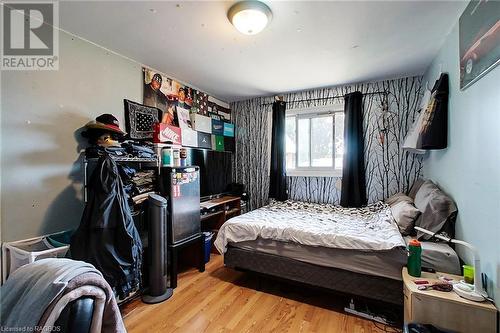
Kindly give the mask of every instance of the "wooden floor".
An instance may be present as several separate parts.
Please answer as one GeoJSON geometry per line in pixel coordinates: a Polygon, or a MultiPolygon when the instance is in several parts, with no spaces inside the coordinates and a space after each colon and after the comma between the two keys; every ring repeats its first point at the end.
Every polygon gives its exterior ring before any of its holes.
{"type": "Polygon", "coordinates": [[[136,300],[124,306],[122,312],[128,332],[187,332],[191,333],[204,332],[359,332],[395,332],[392,328],[343,313],[341,309],[345,304],[345,299],[339,305],[334,295],[327,294],[265,280],[260,291],[256,291],[257,279],[251,275],[225,268],[220,255],[213,255],[204,274],[194,269],[189,269],[179,275],[178,286],[169,300],[159,304],[148,305],[136,300]]]}

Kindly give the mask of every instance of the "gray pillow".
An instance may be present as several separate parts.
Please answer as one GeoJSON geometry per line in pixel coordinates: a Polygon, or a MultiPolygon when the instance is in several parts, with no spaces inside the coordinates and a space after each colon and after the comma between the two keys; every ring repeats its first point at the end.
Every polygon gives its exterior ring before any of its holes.
{"type": "Polygon", "coordinates": [[[420,211],[411,203],[406,201],[401,201],[396,203],[390,207],[393,216],[395,220],[402,235],[410,235],[412,232],[414,227],[415,221],[418,217],[420,215],[420,211]]]}
{"type": "Polygon", "coordinates": [[[413,204],[413,199],[403,193],[399,192],[401,193],[397,193],[390,197],[385,200],[385,203],[389,205],[390,206],[392,206],[400,202],[407,202],[413,204]]]}
{"type": "Polygon", "coordinates": [[[416,195],[416,194],[425,181],[424,179],[420,178],[416,180],[412,186],[408,194],[408,196],[414,200],[416,195]]]}
{"type": "MultiPolygon", "coordinates": [[[[415,206],[421,213],[415,224],[434,233],[447,232],[449,236],[453,237],[453,225],[457,212],[457,208],[453,200],[442,191],[431,181],[427,179],[420,187],[415,196],[415,206]]],[[[429,240],[432,236],[419,231],[417,233],[417,239],[429,240]]]]}

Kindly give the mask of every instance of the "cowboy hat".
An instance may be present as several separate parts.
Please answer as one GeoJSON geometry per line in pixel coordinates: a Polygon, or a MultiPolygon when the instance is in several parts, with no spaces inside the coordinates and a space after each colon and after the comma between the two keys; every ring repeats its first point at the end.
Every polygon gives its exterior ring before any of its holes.
{"type": "Polygon", "coordinates": [[[117,118],[110,114],[102,114],[95,119],[95,121],[91,121],[85,125],[86,128],[93,129],[98,129],[109,130],[109,131],[123,135],[127,134],[119,128],[119,123],[117,119],[117,118]]]}

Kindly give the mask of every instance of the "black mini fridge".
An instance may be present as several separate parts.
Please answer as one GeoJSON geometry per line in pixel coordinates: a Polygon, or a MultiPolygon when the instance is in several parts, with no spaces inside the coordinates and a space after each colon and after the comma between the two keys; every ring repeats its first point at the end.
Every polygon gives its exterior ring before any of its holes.
{"type": "Polygon", "coordinates": [[[168,245],[174,245],[182,243],[199,236],[201,231],[200,218],[200,190],[199,167],[195,166],[189,166],[187,167],[162,167],[160,173],[160,188],[161,194],[168,200],[168,221],[167,225],[168,231],[168,245]]]}

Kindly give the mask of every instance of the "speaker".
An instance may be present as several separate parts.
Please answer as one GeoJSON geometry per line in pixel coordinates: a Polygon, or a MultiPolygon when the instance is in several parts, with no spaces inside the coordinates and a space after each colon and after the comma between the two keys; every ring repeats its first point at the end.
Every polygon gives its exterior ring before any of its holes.
{"type": "Polygon", "coordinates": [[[246,201],[248,200],[248,196],[246,192],[245,191],[245,186],[244,184],[236,183],[231,183],[227,186],[226,191],[227,193],[228,191],[231,195],[240,196],[242,200],[246,201]]]}
{"type": "Polygon", "coordinates": [[[167,257],[167,200],[161,196],[156,194],[149,194],[148,199],[149,206],[148,223],[148,237],[149,265],[148,269],[149,283],[149,287],[142,296],[143,302],[150,304],[162,302],[170,298],[173,294],[173,290],[167,287],[167,257]]]}

